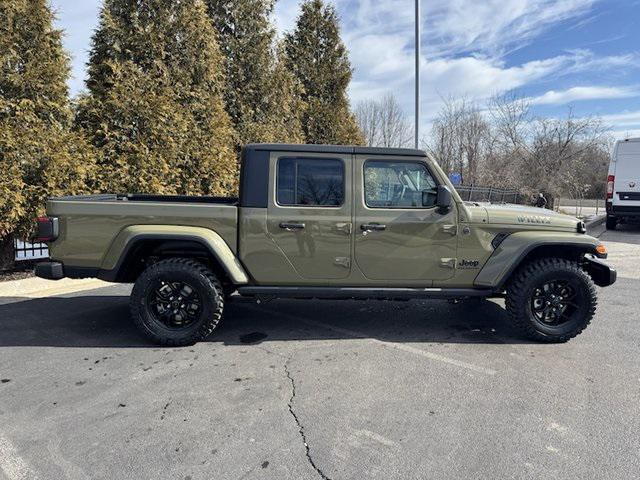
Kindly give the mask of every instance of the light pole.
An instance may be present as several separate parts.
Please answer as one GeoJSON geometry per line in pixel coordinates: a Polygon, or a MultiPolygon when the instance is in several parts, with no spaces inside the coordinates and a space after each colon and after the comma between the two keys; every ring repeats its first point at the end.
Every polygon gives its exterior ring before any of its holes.
{"type": "Polygon", "coordinates": [[[420,34],[420,21],[421,17],[420,6],[420,0],[415,0],[415,148],[419,149],[419,136],[420,114],[420,45],[421,41],[420,34]]]}

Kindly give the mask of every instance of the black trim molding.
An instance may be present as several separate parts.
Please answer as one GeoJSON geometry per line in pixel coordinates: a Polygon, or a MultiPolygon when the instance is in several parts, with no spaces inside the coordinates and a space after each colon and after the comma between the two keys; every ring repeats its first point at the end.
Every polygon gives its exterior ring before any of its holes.
{"type": "Polygon", "coordinates": [[[243,286],[238,288],[238,294],[245,296],[264,296],[282,298],[299,298],[306,299],[310,298],[327,299],[398,299],[429,298],[454,299],[472,297],[489,297],[494,293],[492,289],[435,288],[389,288],[367,287],[307,287],[253,286],[243,286]]]}
{"type": "Polygon", "coordinates": [[[246,147],[243,151],[242,157],[240,187],[240,206],[250,208],[267,208],[268,204],[269,172],[269,162],[270,152],[249,147],[246,147]]]}

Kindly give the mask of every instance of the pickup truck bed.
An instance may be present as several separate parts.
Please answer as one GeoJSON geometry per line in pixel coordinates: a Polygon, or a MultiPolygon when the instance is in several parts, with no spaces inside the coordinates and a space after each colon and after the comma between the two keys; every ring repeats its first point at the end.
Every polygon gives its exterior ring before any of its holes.
{"type": "Polygon", "coordinates": [[[127,227],[136,226],[167,226],[200,227],[216,232],[224,241],[232,252],[236,253],[238,240],[237,230],[238,218],[237,198],[146,195],[132,194],[124,195],[102,194],[98,195],[73,196],[50,199],[47,206],[47,213],[59,218],[60,239],[49,246],[52,258],[65,258],[68,264],[78,267],[95,268],[98,264],[103,271],[113,269],[118,259],[110,257],[111,248],[126,231],[127,227]]]}

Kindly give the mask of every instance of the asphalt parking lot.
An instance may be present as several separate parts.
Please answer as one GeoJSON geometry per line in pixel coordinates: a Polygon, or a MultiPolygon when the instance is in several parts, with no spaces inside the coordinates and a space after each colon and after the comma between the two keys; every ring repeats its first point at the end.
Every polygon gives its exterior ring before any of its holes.
{"type": "Polygon", "coordinates": [[[497,478],[618,479],[637,478],[640,471],[640,266],[640,227],[625,227],[602,235],[621,276],[614,287],[600,291],[600,308],[590,328],[566,345],[541,345],[522,340],[511,328],[499,302],[451,305],[443,301],[383,302],[274,301],[267,304],[232,302],[219,331],[208,341],[189,348],[160,348],[147,344],[128,319],[128,286],[116,286],[56,297],[28,300],[0,306],[0,478],[14,479],[286,479],[497,478]]]}

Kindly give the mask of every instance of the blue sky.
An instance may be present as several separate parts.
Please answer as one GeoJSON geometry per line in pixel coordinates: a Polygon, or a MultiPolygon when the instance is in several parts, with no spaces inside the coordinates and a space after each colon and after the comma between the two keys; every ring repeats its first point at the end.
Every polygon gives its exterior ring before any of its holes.
{"type": "MultiPolygon", "coordinates": [[[[513,90],[530,99],[536,115],[561,116],[570,105],[578,116],[601,115],[616,137],[640,134],[640,0],[423,0],[422,115],[423,131],[428,129],[444,98],[465,96],[482,104],[491,95],[513,90]]],[[[355,73],[349,94],[353,103],[368,98],[378,98],[386,92],[392,92],[398,97],[408,117],[412,118],[413,92],[413,0],[336,0],[344,39],[349,49],[355,73]]],[[[58,16],[58,24],[66,31],[65,44],[73,59],[73,77],[70,82],[72,95],[82,90],[91,34],[96,26],[101,0],[50,0],[58,16]]],[[[274,20],[281,33],[293,27],[298,10],[299,0],[278,0],[274,20]]]]}

